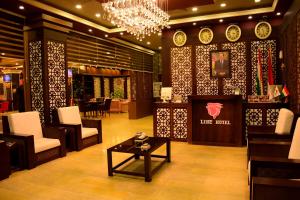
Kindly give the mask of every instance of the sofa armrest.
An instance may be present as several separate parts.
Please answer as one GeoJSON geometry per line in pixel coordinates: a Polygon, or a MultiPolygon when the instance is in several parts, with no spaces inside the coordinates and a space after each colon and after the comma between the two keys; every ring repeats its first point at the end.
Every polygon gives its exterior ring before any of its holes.
{"type": "Polygon", "coordinates": [[[8,140],[9,141],[15,141],[22,149],[22,155],[21,155],[24,161],[22,164],[23,166],[21,167],[24,167],[28,169],[35,167],[35,157],[34,140],[34,136],[32,135],[19,134],[17,135],[9,134],[11,135],[3,135],[2,137],[8,140]]]}
{"type": "Polygon", "coordinates": [[[101,120],[94,120],[86,119],[82,119],[82,123],[83,127],[93,128],[97,128],[98,132],[98,143],[101,143],[102,141],[102,124],[101,120]]]}
{"type": "Polygon", "coordinates": [[[67,129],[63,127],[56,127],[44,126],[42,132],[43,130],[43,135],[45,138],[49,138],[58,139],[60,140],[61,148],[60,147],[61,152],[61,156],[65,156],[66,154],[66,133],[67,129]]]}

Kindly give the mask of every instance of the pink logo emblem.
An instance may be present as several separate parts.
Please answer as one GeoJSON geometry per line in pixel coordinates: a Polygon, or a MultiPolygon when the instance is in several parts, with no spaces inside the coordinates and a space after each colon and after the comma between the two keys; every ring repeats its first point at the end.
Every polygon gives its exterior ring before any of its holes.
{"type": "Polygon", "coordinates": [[[207,103],[207,106],[206,107],[208,111],[208,114],[214,118],[212,119],[216,119],[219,116],[221,109],[223,106],[223,104],[219,103],[207,103]]]}

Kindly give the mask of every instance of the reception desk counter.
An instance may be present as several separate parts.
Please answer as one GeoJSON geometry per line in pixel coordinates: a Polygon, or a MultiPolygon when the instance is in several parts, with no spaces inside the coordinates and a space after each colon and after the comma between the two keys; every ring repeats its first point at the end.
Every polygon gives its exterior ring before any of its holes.
{"type": "Polygon", "coordinates": [[[188,137],[187,139],[189,143],[196,144],[214,145],[231,146],[242,146],[242,97],[237,95],[217,96],[208,96],[189,96],[188,101],[189,101],[188,110],[188,137]]]}

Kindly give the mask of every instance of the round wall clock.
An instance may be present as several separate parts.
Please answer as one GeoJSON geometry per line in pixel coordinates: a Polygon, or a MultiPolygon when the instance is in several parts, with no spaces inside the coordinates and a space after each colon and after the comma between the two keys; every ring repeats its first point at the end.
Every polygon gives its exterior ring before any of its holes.
{"type": "Polygon", "coordinates": [[[236,42],[241,36],[241,30],[239,26],[235,25],[231,25],[227,27],[226,31],[225,35],[226,33],[226,38],[231,42],[236,42]]]}
{"type": "Polygon", "coordinates": [[[186,42],[187,38],[186,34],[182,31],[176,31],[174,35],[173,36],[173,41],[176,46],[183,46],[186,42]]]}
{"type": "Polygon", "coordinates": [[[272,31],[272,27],[271,26],[268,22],[264,21],[263,21],[261,22],[260,22],[256,25],[255,30],[255,35],[260,39],[265,39],[269,37],[272,31]]]}
{"type": "Polygon", "coordinates": [[[201,43],[205,44],[209,44],[212,41],[213,37],[213,31],[209,28],[202,28],[200,31],[198,36],[201,43]]]}

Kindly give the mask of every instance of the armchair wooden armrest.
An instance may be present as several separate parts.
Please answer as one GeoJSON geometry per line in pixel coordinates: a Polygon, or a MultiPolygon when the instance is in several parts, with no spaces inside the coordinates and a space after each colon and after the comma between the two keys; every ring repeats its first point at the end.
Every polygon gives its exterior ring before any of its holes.
{"type": "Polygon", "coordinates": [[[253,156],[260,156],[279,157],[288,157],[288,154],[290,149],[291,141],[271,140],[260,139],[256,139],[254,140],[248,141],[248,159],[253,156]]]}
{"type": "Polygon", "coordinates": [[[60,140],[61,147],[60,148],[61,153],[60,153],[62,157],[66,155],[66,128],[62,127],[55,127],[45,126],[47,127],[43,127],[43,135],[45,138],[49,138],[58,139],[60,140]]]}
{"type": "Polygon", "coordinates": [[[292,135],[290,134],[277,134],[273,132],[248,132],[248,141],[255,139],[264,139],[269,140],[267,139],[275,140],[273,139],[278,140],[290,140],[292,139],[292,135]]]}
{"type": "Polygon", "coordinates": [[[284,200],[288,199],[291,200],[298,199],[300,194],[300,181],[296,180],[284,179],[273,178],[253,177],[252,186],[252,200],[263,200],[267,199],[278,200],[284,200]]]}
{"type": "Polygon", "coordinates": [[[34,156],[35,152],[34,145],[34,136],[32,135],[21,134],[15,135],[11,134],[9,135],[5,135],[4,137],[13,141],[17,142],[17,144],[21,146],[22,150],[22,155],[21,155],[24,159],[24,163],[22,163],[23,167],[30,169],[34,167],[34,156]]]}
{"type": "Polygon", "coordinates": [[[101,120],[94,120],[86,119],[82,119],[82,123],[83,127],[93,128],[97,128],[98,132],[98,143],[101,143],[102,141],[102,124],[101,120]]]}

